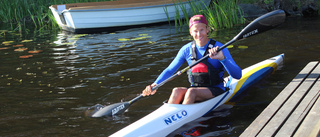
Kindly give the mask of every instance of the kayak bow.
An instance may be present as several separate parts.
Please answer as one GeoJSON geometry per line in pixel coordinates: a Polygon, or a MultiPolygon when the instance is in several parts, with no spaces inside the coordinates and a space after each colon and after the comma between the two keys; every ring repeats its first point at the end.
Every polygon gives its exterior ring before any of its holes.
{"type": "Polygon", "coordinates": [[[146,116],[126,127],[111,135],[111,137],[122,137],[129,136],[127,137],[140,136],[165,136],[187,123],[192,121],[210,112],[231,99],[242,92],[250,86],[254,84],[272,72],[274,72],[281,63],[283,62],[284,54],[279,55],[274,57],[263,61],[242,70],[243,77],[238,80],[233,78],[229,76],[225,78],[225,81],[229,81],[224,85],[230,89],[230,90],[218,96],[203,102],[192,104],[185,105],[179,104],[169,104],[165,103],[159,108],[146,116]]]}

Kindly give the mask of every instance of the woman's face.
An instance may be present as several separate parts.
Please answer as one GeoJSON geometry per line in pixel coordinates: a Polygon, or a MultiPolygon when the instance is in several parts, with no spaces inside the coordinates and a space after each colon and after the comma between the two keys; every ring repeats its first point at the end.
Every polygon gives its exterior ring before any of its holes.
{"type": "Polygon", "coordinates": [[[206,24],[202,23],[196,23],[198,24],[194,24],[190,29],[190,31],[189,29],[191,35],[196,42],[198,46],[205,46],[203,45],[207,44],[208,40],[207,34],[209,33],[209,30],[206,24]]]}

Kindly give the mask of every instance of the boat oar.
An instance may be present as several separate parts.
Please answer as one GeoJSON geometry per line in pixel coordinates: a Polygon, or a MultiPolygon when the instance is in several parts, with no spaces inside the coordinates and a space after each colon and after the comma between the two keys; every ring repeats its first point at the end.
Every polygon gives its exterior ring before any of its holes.
{"type": "MultiPolygon", "coordinates": [[[[285,14],[283,10],[277,10],[270,12],[261,16],[253,21],[249,24],[236,36],[231,40],[219,48],[218,51],[222,50],[223,49],[234,42],[260,33],[271,29],[281,24],[285,21],[285,14]]],[[[133,99],[127,102],[123,102],[110,105],[103,108],[98,111],[91,116],[93,117],[112,116],[124,113],[128,108],[129,106],[144,96],[141,93],[140,95],[133,99]]],[[[201,62],[209,57],[209,55],[206,55],[194,63],[183,69],[179,71],[159,84],[152,88],[152,91],[157,89],[161,86],[185,72],[197,64],[201,62]]]]}

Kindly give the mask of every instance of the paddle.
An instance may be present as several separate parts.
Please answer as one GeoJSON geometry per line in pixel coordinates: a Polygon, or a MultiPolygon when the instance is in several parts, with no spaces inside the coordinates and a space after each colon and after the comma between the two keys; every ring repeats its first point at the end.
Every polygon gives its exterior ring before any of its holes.
{"type": "MultiPolygon", "coordinates": [[[[279,25],[284,22],[285,18],[285,14],[283,10],[275,10],[259,17],[246,26],[240,33],[231,40],[219,48],[218,51],[222,50],[223,49],[234,42],[251,36],[266,31],[275,27],[279,25]]],[[[124,113],[128,108],[129,106],[144,96],[141,93],[140,95],[133,99],[127,102],[123,102],[110,105],[103,108],[98,111],[91,116],[93,117],[112,116],[124,113]]],[[[206,55],[194,63],[183,69],[179,71],[159,84],[152,88],[152,91],[157,89],[169,81],[180,75],[188,70],[197,64],[201,62],[209,57],[209,55],[206,55]]]]}

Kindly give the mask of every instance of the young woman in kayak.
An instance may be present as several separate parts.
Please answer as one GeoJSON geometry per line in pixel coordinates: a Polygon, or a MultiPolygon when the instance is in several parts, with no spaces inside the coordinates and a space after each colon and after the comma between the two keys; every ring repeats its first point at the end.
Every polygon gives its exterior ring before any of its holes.
{"type": "Polygon", "coordinates": [[[151,92],[151,87],[155,86],[171,76],[177,71],[184,62],[187,62],[189,65],[209,53],[209,58],[193,67],[192,67],[188,73],[189,81],[192,85],[189,87],[175,87],[172,91],[172,93],[168,101],[168,103],[178,104],[182,102],[182,104],[190,104],[196,101],[201,101],[209,99],[219,95],[226,91],[223,81],[224,70],[226,70],[233,78],[240,79],[242,75],[241,69],[235,62],[229,52],[227,48],[225,48],[217,53],[218,48],[224,44],[209,38],[206,36],[209,32],[209,27],[207,21],[203,15],[194,15],[189,21],[189,31],[191,36],[193,37],[194,41],[187,44],[182,47],[179,51],[177,55],[168,67],[163,71],[152,85],[148,85],[142,92],[143,96],[147,96],[155,94],[156,90],[151,92]]]}

